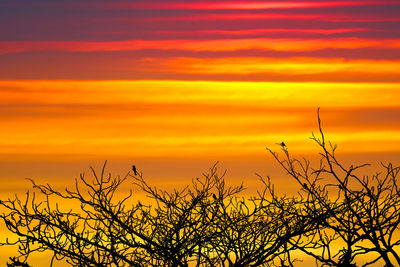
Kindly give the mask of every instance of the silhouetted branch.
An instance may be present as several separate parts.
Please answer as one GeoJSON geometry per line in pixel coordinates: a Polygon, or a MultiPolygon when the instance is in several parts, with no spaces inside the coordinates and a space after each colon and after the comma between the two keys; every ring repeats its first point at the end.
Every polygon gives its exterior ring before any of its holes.
{"type": "Polygon", "coordinates": [[[399,256],[394,248],[398,246],[400,241],[398,235],[396,241],[395,233],[399,234],[400,214],[400,196],[398,176],[399,168],[391,165],[384,165],[384,172],[369,176],[359,176],[358,171],[370,164],[364,164],[346,167],[337,160],[335,153],[337,146],[327,141],[322,130],[320,116],[318,111],[319,137],[313,133],[311,138],[321,149],[319,165],[315,167],[311,167],[310,161],[305,159],[299,160],[291,156],[286,146],[282,148],[283,158],[267,147],[267,149],[281,166],[300,186],[300,196],[303,200],[302,205],[308,212],[311,220],[320,225],[314,232],[303,235],[302,241],[295,244],[297,248],[307,254],[313,256],[319,263],[331,266],[348,266],[359,256],[376,252],[379,256],[366,263],[365,267],[382,259],[387,266],[394,266],[394,261],[398,266],[400,263],[399,256]],[[334,247],[339,245],[343,246],[338,252],[334,247]]]}
{"type": "Polygon", "coordinates": [[[51,264],[63,260],[73,266],[289,266],[293,266],[299,261],[298,252],[313,257],[318,266],[354,266],[363,260],[363,266],[380,263],[390,266],[400,265],[399,245],[400,203],[399,167],[395,167],[391,164],[382,164],[383,172],[368,176],[360,174],[369,164],[347,166],[339,161],[336,156],[337,146],[328,141],[322,130],[318,109],[319,135],[313,134],[311,138],[320,148],[319,161],[314,165],[306,158],[298,159],[292,155],[284,142],[278,143],[282,149],[280,153],[267,149],[280,166],[299,186],[298,194],[291,196],[277,194],[270,179],[259,176],[262,186],[255,196],[244,197],[244,185],[228,186],[224,179],[225,173],[219,174],[216,164],[207,172],[182,189],[166,190],[150,185],[135,165],[132,169],[134,174],[129,173],[123,177],[113,177],[105,172],[106,162],[99,173],[90,167],[92,178],[88,180],[83,173],[76,179],[74,188],[60,191],[48,184],[40,185],[31,180],[33,191],[28,191],[23,199],[17,196],[12,199],[0,201],[3,211],[0,218],[13,236],[0,245],[18,245],[18,256],[10,258],[8,266],[26,266],[30,255],[47,251],[52,253],[51,264]],[[123,196],[119,191],[126,181],[132,182],[135,188],[123,196]],[[136,200],[135,190],[145,194],[145,199],[136,200]],[[73,208],[68,211],[67,204],[73,208]]]}

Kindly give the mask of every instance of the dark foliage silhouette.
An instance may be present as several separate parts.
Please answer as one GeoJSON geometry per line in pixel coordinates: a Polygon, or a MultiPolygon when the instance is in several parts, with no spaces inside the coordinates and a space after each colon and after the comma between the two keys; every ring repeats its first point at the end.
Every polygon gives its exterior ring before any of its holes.
{"type": "Polygon", "coordinates": [[[279,196],[269,178],[260,177],[262,187],[255,196],[244,197],[242,185],[228,186],[224,179],[225,173],[218,174],[217,164],[200,177],[193,179],[191,184],[182,189],[166,190],[149,185],[142,173],[133,166],[132,172],[123,177],[113,177],[105,172],[106,163],[99,174],[91,167],[92,179],[87,179],[83,173],[76,181],[74,189],[57,190],[50,185],[38,185],[32,179],[33,191],[28,191],[26,197],[0,201],[0,205],[4,211],[0,217],[12,235],[3,245],[18,245],[19,256],[10,257],[8,266],[27,266],[30,254],[48,251],[52,252],[51,267],[62,259],[73,266],[288,266],[301,265],[299,252],[314,258],[317,266],[351,266],[381,263],[387,266],[399,266],[400,225],[400,190],[398,176],[400,169],[391,164],[383,165],[383,171],[369,177],[360,173],[368,164],[347,167],[338,161],[335,152],[337,147],[325,140],[318,113],[319,137],[313,134],[312,138],[321,149],[319,163],[313,167],[310,161],[293,157],[285,143],[278,143],[281,153],[268,150],[280,165],[299,185],[298,194],[293,196],[279,196]],[[122,198],[123,183],[134,183],[133,189],[122,198]],[[65,210],[59,206],[64,202],[75,203],[73,210],[65,210]],[[135,197],[137,192],[146,194],[146,198],[139,201],[135,197]]]}

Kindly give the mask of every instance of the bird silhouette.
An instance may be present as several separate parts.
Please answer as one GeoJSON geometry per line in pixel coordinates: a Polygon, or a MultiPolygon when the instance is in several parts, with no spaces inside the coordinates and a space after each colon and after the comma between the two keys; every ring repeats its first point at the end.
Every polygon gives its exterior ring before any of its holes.
{"type": "Polygon", "coordinates": [[[137,175],[137,171],[135,165],[132,165],[132,169],[134,173],[134,175],[137,175]]]}
{"type": "Polygon", "coordinates": [[[275,143],[278,145],[283,146],[281,147],[286,147],[286,144],[283,142],[279,143],[275,143]]]}

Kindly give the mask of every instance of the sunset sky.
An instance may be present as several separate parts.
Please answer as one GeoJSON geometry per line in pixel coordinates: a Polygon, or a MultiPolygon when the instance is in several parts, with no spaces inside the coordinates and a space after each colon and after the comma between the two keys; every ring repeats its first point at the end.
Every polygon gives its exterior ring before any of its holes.
{"type": "Polygon", "coordinates": [[[368,162],[375,163],[391,161],[398,162],[400,149],[400,1],[326,1],[127,1],[1,0],[0,5],[0,175],[2,196],[24,191],[30,187],[24,179],[28,177],[41,181],[68,186],[79,173],[108,160],[111,172],[124,175],[134,163],[154,185],[185,184],[219,160],[221,169],[228,169],[227,179],[246,182],[249,189],[257,183],[256,173],[275,177],[274,183],[295,187],[266,153],[265,146],[280,149],[275,143],[285,141],[291,152],[300,155],[316,154],[315,147],[308,138],[317,128],[317,107],[321,107],[323,125],[329,139],[339,144],[339,152],[344,161],[368,162]]]}
{"type": "Polygon", "coordinates": [[[62,186],[73,186],[73,179],[92,165],[98,168],[108,159],[109,170],[116,174],[126,175],[133,163],[153,185],[165,186],[187,184],[218,161],[221,169],[228,169],[226,180],[236,183],[243,181],[250,191],[257,188],[257,173],[270,176],[283,192],[295,190],[296,186],[278,167],[266,150],[266,146],[279,150],[278,142],[284,141],[294,155],[313,155],[317,151],[309,137],[317,128],[317,108],[321,107],[323,126],[328,138],[339,145],[338,153],[345,162],[371,163],[378,167],[381,161],[399,163],[400,143],[400,1],[331,0],[309,1],[183,1],[171,0],[148,1],[64,0],[0,0],[0,160],[1,197],[6,197],[26,191],[30,186],[25,177],[62,186]]]}

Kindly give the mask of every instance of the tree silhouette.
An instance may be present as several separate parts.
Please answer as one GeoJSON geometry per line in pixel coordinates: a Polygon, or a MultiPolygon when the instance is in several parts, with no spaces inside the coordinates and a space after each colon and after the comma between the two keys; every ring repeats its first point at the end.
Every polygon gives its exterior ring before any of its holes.
{"type": "Polygon", "coordinates": [[[400,168],[391,164],[383,165],[383,172],[368,176],[359,173],[369,164],[346,166],[338,161],[336,155],[336,146],[325,140],[318,111],[319,136],[313,134],[312,138],[321,149],[319,163],[314,167],[308,159],[295,159],[284,142],[280,142],[281,153],[268,150],[280,165],[299,185],[298,195],[289,196],[277,194],[270,178],[259,177],[263,185],[256,195],[245,197],[243,185],[228,186],[224,180],[225,173],[219,174],[216,164],[200,177],[192,180],[191,184],[181,189],[167,190],[149,185],[141,172],[132,167],[133,172],[121,177],[114,177],[105,173],[106,163],[98,174],[92,167],[90,180],[82,173],[72,189],[58,190],[49,185],[38,185],[32,179],[33,191],[28,191],[24,198],[17,197],[0,201],[3,211],[0,217],[13,237],[1,245],[17,245],[19,254],[9,259],[8,266],[28,266],[28,258],[32,253],[52,252],[51,266],[57,262],[63,260],[73,266],[295,266],[299,252],[314,258],[318,266],[355,266],[361,262],[366,266],[379,262],[389,266],[400,266],[399,249],[400,243],[400,187],[398,179],[400,168]],[[123,183],[133,182],[134,188],[122,198],[120,191],[123,183]],[[73,209],[67,211],[61,203],[74,203],[73,209]],[[136,192],[144,193],[147,197],[138,201],[135,197],[136,192]]]}
{"type": "Polygon", "coordinates": [[[288,262],[292,264],[289,252],[295,248],[288,243],[290,238],[298,237],[311,227],[310,219],[287,213],[277,213],[278,207],[290,207],[296,199],[279,198],[274,195],[271,185],[265,182],[265,190],[256,197],[246,199],[238,194],[244,190],[243,186],[227,187],[223,178],[224,174],[218,174],[216,165],[200,178],[192,179],[192,185],[172,192],[149,186],[139,171],[136,175],[128,174],[122,178],[105,175],[105,164],[99,176],[92,168],[93,181],[89,182],[82,173],[73,190],[58,191],[49,185],[38,185],[31,179],[35,192],[28,192],[26,198],[22,200],[18,196],[0,203],[8,211],[0,215],[9,231],[19,236],[16,242],[6,241],[6,245],[18,244],[20,256],[9,259],[14,263],[26,263],[29,255],[36,252],[51,251],[53,255],[51,263],[62,259],[74,266],[186,266],[190,265],[201,266],[257,266],[288,262]],[[116,199],[117,189],[128,179],[132,180],[137,187],[146,194],[150,204],[132,203],[132,191],[122,199],[116,199]],[[62,211],[58,203],[65,200],[77,202],[79,210],[62,211]],[[284,216],[290,223],[281,225],[277,223],[284,216]],[[44,200],[39,200],[38,193],[44,200]]]}
{"type": "Polygon", "coordinates": [[[330,266],[355,266],[353,262],[368,254],[375,257],[365,263],[364,267],[382,259],[387,266],[399,266],[400,262],[398,246],[400,246],[400,184],[398,176],[400,167],[395,167],[391,164],[383,165],[383,171],[370,176],[360,174],[360,170],[369,165],[367,164],[346,166],[338,161],[335,153],[337,146],[327,141],[321,127],[321,122],[318,109],[319,137],[313,134],[311,139],[317,143],[321,150],[319,164],[315,167],[311,166],[310,160],[304,159],[297,159],[291,156],[287,148],[282,146],[283,158],[279,157],[278,153],[268,149],[280,165],[300,186],[301,207],[317,220],[318,228],[311,232],[306,232],[301,241],[294,244],[298,249],[315,258],[318,262],[330,266]],[[340,250],[334,250],[337,245],[341,246],[340,250]]]}

